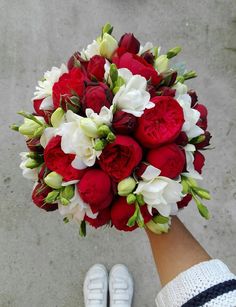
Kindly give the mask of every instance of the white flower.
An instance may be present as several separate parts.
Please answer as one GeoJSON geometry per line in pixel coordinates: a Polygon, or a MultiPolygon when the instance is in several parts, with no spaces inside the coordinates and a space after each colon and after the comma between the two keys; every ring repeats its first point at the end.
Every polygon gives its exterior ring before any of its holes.
{"type": "Polygon", "coordinates": [[[200,117],[200,112],[192,108],[191,107],[191,99],[190,95],[187,94],[187,86],[183,84],[179,83],[175,86],[176,90],[176,93],[175,98],[178,102],[182,108],[184,113],[184,117],[185,121],[182,128],[182,131],[186,132],[187,135],[189,139],[196,137],[204,133],[204,132],[200,127],[196,125],[200,117]]]}
{"type": "Polygon", "coordinates": [[[176,207],[176,203],[182,199],[182,185],[178,182],[163,176],[159,176],[161,172],[160,170],[150,165],[147,168],[143,174],[142,177],[143,180],[139,182],[138,186],[134,193],[137,194],[142,194],[145,202],[148,206],[148,209],[151,215],[153,208],[157,209],[160,214],[167,217],[171,214],[172,207],[176,207]]]}
{"type": "Polygon", "coordinates": [[[192,144],[188,144],[184,147],[186,159],[186,166],[187,172],[182,173],[182,175],[196,179],[203,179],[201,175],[195,170],[193,162],[194,162],[194,153],[196,150],[195,146],[192,144]]]}
{"type": "Polygon", "coordinates": [[[21,152],[20,155],[22,161],[20,165],[20,167],[22,170],[22,174],[25,178],[30,180],[35,181],[38,179],[38,172],[39,168],[34,168],[32,169],[28,168],[25,166],[27,162],[30,158],[28,158],[28,152],[21,152]]]}
{"type": "Polygon", "coordinates": [[[74,195],[73,197],[70,201],[70,203],[66,206],[62,205],[59,201],[58,205],[58,209],[60,213],[63,217],[67,217],[69,220],[73,220],[79,223],[80,223],[84,220],[85,214],[92,218],[96,218],[97,216],[97,214],[93,214],[89,205],[84,202],[81,198],[76,188],[75,189],[74,195]]]}
{"type": "Polygon", "coordinates": [[[43,148],[45,148],[50,140],[51,140],[51,138],[57,135],[58,129],[59,128],[49,127],[45,129],[41,137],[40,138],[40,143],[43,148]]]}
{"type": "Polygon", "coordinates": [[[83,49],[81,53],[81,57],[85,60],[89,60],[95,55],[100,55],[99,49],[99,45],[97,41],[95,40],[90,44],[88,45],[86,49],[83,49]]]}
{"type": "Polygon", "coordinates": [[[118,109],[128,113],[132,114],[137,117],[140,117],[143,113],[145,109],[149,109],[154,107],[154,102],[153,104],[150,100],[150,94],[146,91],[147,83],[146,79],[143,77],[139,75],[134,75],[128,80],[127,84],[121,86],[119,90],[116,94],[113,99],[113,105],[118,109]]]}
{"type": "Polygon", "coordinates": [[[112,121],[113,117],[112,108],[110,108],[110,109],[104,106],[103,106],[98,114],[91,109],[89,108],[86,109],[86,116],[94,121],[97,126],[98,127],[103,124],[108,125],[106,126],[111,126],[112,121]]]}
{"type": "Polygon", "coordinates": [[[112,56],[114,52],[117,48],[118,47],[118,43],[117,42],[113,36],[107,33],[104,33],[100,41],[99,46],[99,51],[100,55],[109,59],[111,59],[112,56]]]}
{"type": "Polygon", "coordinates": [[[167,55],[160,55],[160,57],[159,55],[155,61],[154,66],[155,64],[155,69],[160,73],[162,73],[168,70],[169,64],[169,58],[168,60],[167,55]]]}
{"type": "Polygon", "coordinates": [[[153,45],[151,42],[147,42],[144,46],[140,45],[140,49],[138,54],[140,55],[146,52],[147,51],[151,50],[154,46],[153,45]]]}

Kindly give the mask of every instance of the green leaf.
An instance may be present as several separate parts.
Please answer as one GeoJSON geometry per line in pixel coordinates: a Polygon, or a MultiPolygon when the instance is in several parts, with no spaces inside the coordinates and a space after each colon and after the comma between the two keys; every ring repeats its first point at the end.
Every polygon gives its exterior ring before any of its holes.
{"type": "Polygon", "coordinates": [[[86,237],[86,222],[84,221],[82,221],[80,227],[79,233],[81,237],[86,237]]]}

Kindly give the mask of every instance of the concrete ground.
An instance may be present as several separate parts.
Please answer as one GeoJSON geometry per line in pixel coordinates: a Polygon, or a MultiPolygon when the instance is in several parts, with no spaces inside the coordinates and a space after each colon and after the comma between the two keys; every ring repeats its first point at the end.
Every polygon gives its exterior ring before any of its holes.
{"type": "Polygon", "coordinates": [[[134,307],[154,307],[154,297],[160,286],[145,233],[138,231],[128,234],[106,229],[98,231],[89,230],[87,239],[79,239],[77,225],[64,225],[57,213],[47,214],[34,206],[30,201],[31,183],[24,180],[18,167],[20,160],[17,152],[25,150],[23,138],[8,129],[9,124],[20,120],[16,113],[20,109],[31,110],[30,101],[36,82],[45,70],[66,60],[73,51],[80,49],[92,41],[98,34],[102,25],[109,20],[115,27],[115,33],[118,37],[125,31],[134,32],[142,42],[152,41],[165,49],[178,45],[183,45],[183,52],[179,58],[188,64],[188,68],[197,70],[199,77],[191,83],[198,92],[200,101],[209,107],[209,126],[214,136],[212,146],[216,148],[207,152],[204,184],[212,193],[214,199],[208,204],[213,216],[208,223],[198,215],[193,203],[181,215],[182,219],[211,255],[224,261],[236,272],[235,240],[236,228],[236,161],[236,103],[235,99],[236,47],[236,0],[167,0],[92,0],[88,1],[70,0],[40,0],[0,0],[1,17],[0,22],[1,35],[0,54],[1,63],[0,86],[1,103],[0,112],[0,170],[1,174],[0,181],[1,200],[0,213],[0,307],[83,307],[82,286],[84,276],[88,268],[96,262],[104,263],[109,268],[116,263],[125,263],[134,275],[135,283],[134,307]]]}

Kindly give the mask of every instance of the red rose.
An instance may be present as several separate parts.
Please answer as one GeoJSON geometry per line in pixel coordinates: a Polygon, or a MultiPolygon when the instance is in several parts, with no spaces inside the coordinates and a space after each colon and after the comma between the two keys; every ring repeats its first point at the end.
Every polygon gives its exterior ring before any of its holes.
{"type": "Polygon", "coordinates": [[[123,111],[116,111],[116,112],[113,117],[112,127],[117,134],[129,134],[133,132],[136,128],[137,124],[137,119],[134,115],[127,113],[123,111]]]}
{"type": "Polygon", "coordinates": [[[89,222],[90,225],[96,228],[97,228],[109,223],[111,216],[110,208],[109,207],[105,209],[101,211],[100,210],[96,218],[94,219],[91,218],[86,215],[85,217],[85,221],[89,222]]]}
{"type": "Polygon", "coordinates": [[[202,149],[210,145],[210,140],[212,136],[211,135],[209,131],[205,131],[204,136],[205,136],[205,140],[200,143],[196,144],[195,145],[196,149],[202,149]]]}
{"type": "Polygon", "coordinates": [[[69,108],[71,107],[73,111],[73,108],[78,111],[79,107],[79,100],[83,94],[84,90],[84,76],[80,68],[74,68],[69,71],[69,72],[64,74],[60,77],[58,82],[57,82],[53,85],[52,94],[53,102],[55,109],[61,106],[65,111],[69,108]]]}
{"type": "Polygon", "coordinates": [[[112,183],[111,180],[107,174],[101,170],[97,169],[89,169],[85,174],[77,185],[78,191],[80,195],[84,202],[89,204],[93,213],[100,211],[106,208],[111,204],[113,197],[112,183]]]}
{"type": "Polygon", "coordinates": [[[195,170],[201,174],[202,173],[202,169],[204,165],[205,159],[205,158],[202,153],[201,153],[198,151],[197,150],[194,154],[194,162],[193,162],[195,170]]]}
{"type": "Polygon", "coordinates": [[[96,83],[92,85],[89,85],[86,89],[82,103],[83,110],[85,111],[86,108],[91,108],[94,112],[99,113],[102,107],[105,106],[109,108],[110,107],[113,96],[111,91],[108,87],[108,86],[103,83],[96,83]]]}
{"type": "Polygon", "coordinates": [[[192,195],[191,194],[187,194],[181,201],[177,202],[177,205],[179,209],[186,207],[192,199],[192,195]]]}
{"type": "Polygon", "coordinates": [[[119,47],[123,48],[126,52],[131,52],[129,53],[137,54],[139,51],[140,46],[140,42],[137,40],[133,34],[134,33],[125,33],[121,38],[118,44],[119,46],[119,47]]]}
{"type": "Polygon", "coordinates": [[[183,109],[176,100],[171,97],[167,96],[158,96],[151,99],[151,101],[156,105],[151,109],[146,109],[144,113],[138,120],[138,127],[136,131],[135,135],[138,140],[144,147],[151,148],[155,148],[164,144],[173,142],[178,136],[182,128],[184,121],[183,109]]]}
{"type": "Polygon", "coordinates": [[[54,171],[62,176],[64,181],[79,180],[82,176],[84,174],[85,170],[80,170],[73,168],[71,164],[75,157],[75,155],[73,154],[66,154],[62,151],[61,146],[61,136],[55,136],[50,140],[45,149],[44,154],[45,165],[52,171],[54,171]]]}
{"type": "Polygon", "coordinates": [[[208,129],[207,128],[207,123],[208,125],[207,118],[208,112],[207,108],[203,105],[202,104],[198,104],[193,108],[199,111],[200,113],[200,118],[198,122],[197,123],[198,126],[204,130],[208,129]]]}
{"type": "MultiPolygon", "coordinates": [[[[133,215],[135,211],[135,206],[131,204],[127,204],[126,199],[125,197],[119,197],[114,203],[111,209],[111,220],[113,225],[119,230],[127,231],[131,231],[135,230],[138,226],[137,224],[131,227],[127,226],[128,221],[133,215]]],[[[152,217],[149,213],[146,205],[144,205],[140,207],[144,220],[145,223],[148,223],[152,218],[152,217]]]]}
{"type": "Polygon", "coordinates": [[[100,154],[99,163],[100,167],[116,182],[118,182],[127,177],[130,176],[135,167],[138,165],[142,158],[142,150],[138,143],[131,138],[127,136],[117,135],[115,141],[107,145],[103,150],[101,156],[100,154]]]}
{"type": "Polygon", "coordinates": [[[153,149],[149,151],[146,158],[147,162],[148,162],[155,167],[161,170],[161,176],[164,176],[172,179],[175,178],[181,174],[185,165],[185,156],[184,154],[177,145],[173,143],[174,144],[171,144],[165,145],[159,148],[153,149]]]}
{"type": "Polygon", "coordinates": [[[162,78],[154,68],[153,66],[148,63],[141,57],[135,54],[129,53],[127,52],[120,56],[121,57],[115,56],[113,57],[113,61],[119,69],[120,68],[126,68],[130,70],[134,75],[138,74],[144,77],[148,80],[150,79],[153,84],[157,85],[161,82],[162,78]]]}
{"type": "Polygon", "coordinates": [[[48,193],[52,191],[52,189],[46,185],[41,183],[38,183],[34,189],[32,193],[32,199],[36,206],[47,211],[53,211],[57,209],[58,209],[58,205],[54,203],[52,204],[46,203],[44,199],[47,197],[48,193]]]}
{"type": "Polygon", "coordinates": [[[86,61],[82,58],[81,57],[80,53],[78,51],[74,53],[69,59],[67,65],[68,69],[71,70],[74,68],[76,68],[80,67],[83,71],[83,73],[86,68],[87,70],[88,61],[86,61]]]}
{"type": "Polygon", "coordinates": [[[97,55],[94,55],[90,60],[88,64],[87,70],[88,76],[90,79],[94,79],[94,78],[98,81],[103,81],[104,77],[105,69],[104,67],[105,63],[105,58],[101,56],[97,55]]]}

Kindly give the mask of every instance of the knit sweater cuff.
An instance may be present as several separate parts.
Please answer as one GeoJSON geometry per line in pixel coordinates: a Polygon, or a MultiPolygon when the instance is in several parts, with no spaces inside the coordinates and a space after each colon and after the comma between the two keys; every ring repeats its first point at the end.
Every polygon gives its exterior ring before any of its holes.
{"type": "Polygon", "coordinates": [[[215,285],[228,280],[235,278],[235,275],[231,273],[226,265],[221,261],[216,259],[203,262],[196,265],[181,273],[175,278],[165,286],[162,289],[158,294],[156,298],[156,303],[158,307],[177,307],[181,306],[195,296],[207,289],[215,285]]]}

